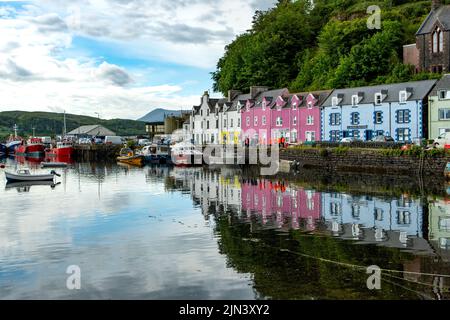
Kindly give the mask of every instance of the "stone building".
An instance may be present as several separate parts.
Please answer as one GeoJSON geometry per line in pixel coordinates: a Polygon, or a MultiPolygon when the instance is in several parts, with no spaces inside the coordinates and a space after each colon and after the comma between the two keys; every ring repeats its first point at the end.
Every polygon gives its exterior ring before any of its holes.
{"type": "Polygon", "coordinates": [[[433,0],[431,11],[416,33],[416,44],[408,45],[404,46],[404,63],[414,65],[417,72],[424,71],[438,73],[448,72],[450,69],[450,5],[443,5],[442,0],[433,0]]]}

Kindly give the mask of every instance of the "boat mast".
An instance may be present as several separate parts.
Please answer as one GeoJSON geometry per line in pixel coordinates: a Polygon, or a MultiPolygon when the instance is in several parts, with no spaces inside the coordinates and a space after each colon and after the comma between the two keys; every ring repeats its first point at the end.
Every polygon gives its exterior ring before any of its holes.
{"type": "Polygon", "coordinates": [[[17,132],[18,128],[16,123],[13,128],[14,130],[14,138],[17,138],[17,132]]]}
{"type": "Polygon", "coordinates": [[[63,140],[65,137],[67,132],[66,123],[66,113],[64,109],[64,126],[63,131],[64,129],[63,134],[63,140]]]}

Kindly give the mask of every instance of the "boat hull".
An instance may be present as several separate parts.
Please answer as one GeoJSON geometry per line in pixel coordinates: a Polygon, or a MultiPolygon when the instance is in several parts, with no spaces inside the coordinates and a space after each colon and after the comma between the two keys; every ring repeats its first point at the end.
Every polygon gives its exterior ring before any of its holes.
{"type": "Polygon", "coordinates": [[[53,148],[49,151],[47,152],[47,156],[50,157],[55,157],[72,158],[74,155],[75,149],[72,147],[64,147],[62,148],[53,148]]]}
{"type": "Polygon", "coordinates": [[[6,144],[7,152],[7,154],[12,155],[10,154],[15,154],[16,149],[20,146],[22,142],[20,141],[14,141],[12,142],[8,142],[10,143],[6,144]]]}
{"type": "Polygon", "coordinates": [[[118,162],[127,164],[135,166],[143,166],[144,164],[144,157],[142,156],[130,156],[132,157],[126,156],[120,156],[122,157],[118,157],[117,160],[118,162]]]}
{"type": "Polygon", "coordinates": [[[54,181],[54,175],[50,174],[38,175],[31,175],[33,176],[27,175],[21,175],[5,172],[5,175],[7,182],[26,182],[47,181],[54,181]]]}
{"type": "Polygon", "coordinates": [[[45,148],[43,144],[39,144],[35,145],[22,145],[18,146],[15,152],[16,156],[23,156],[33,158],[39,158],[44,156],[45,154],[45,148]]]}

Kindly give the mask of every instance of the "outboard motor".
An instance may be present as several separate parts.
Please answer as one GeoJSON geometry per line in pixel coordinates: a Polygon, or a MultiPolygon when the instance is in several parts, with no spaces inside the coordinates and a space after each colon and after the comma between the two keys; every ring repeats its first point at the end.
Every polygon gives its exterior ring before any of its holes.
{"type": "Polygon", "coordinates": [[[50,174],[54,175],[58,177],[61,177],[61,175],[57,173],[53,170],[52,170],[50,174]]]}

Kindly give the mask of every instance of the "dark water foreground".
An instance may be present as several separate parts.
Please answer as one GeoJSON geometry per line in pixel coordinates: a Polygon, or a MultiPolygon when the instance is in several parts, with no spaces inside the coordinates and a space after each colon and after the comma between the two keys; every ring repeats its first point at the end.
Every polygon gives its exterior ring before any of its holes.
{"type": "MultiPolygon", "coordinates": [[[[293,178],[259,179],[257,175],[232,169],[215,170],[150,167],[140,169],[123,166],[83,163],[61,171],[60,185],[21,185],[5,186],[4,174],[0,172],[0,299],[7,299],[230,299],[448,299],[450,282],[450,199],[443,181],[417,181],[412,179],[372,176],[327,176],[311,170],[293,178]],[[374,265],[382,269],[380,290],[368,290],[366,268],[374,265]],[[69,266],[78,266],[81,273],[81,290],[68,290],[66,282],[70,275],[66,273],[69,266]]],[[[37,172],[42,171],[31,163],[17,164],[12,160],[3,160],[10,170],[26,165],[37,172]]]]}

